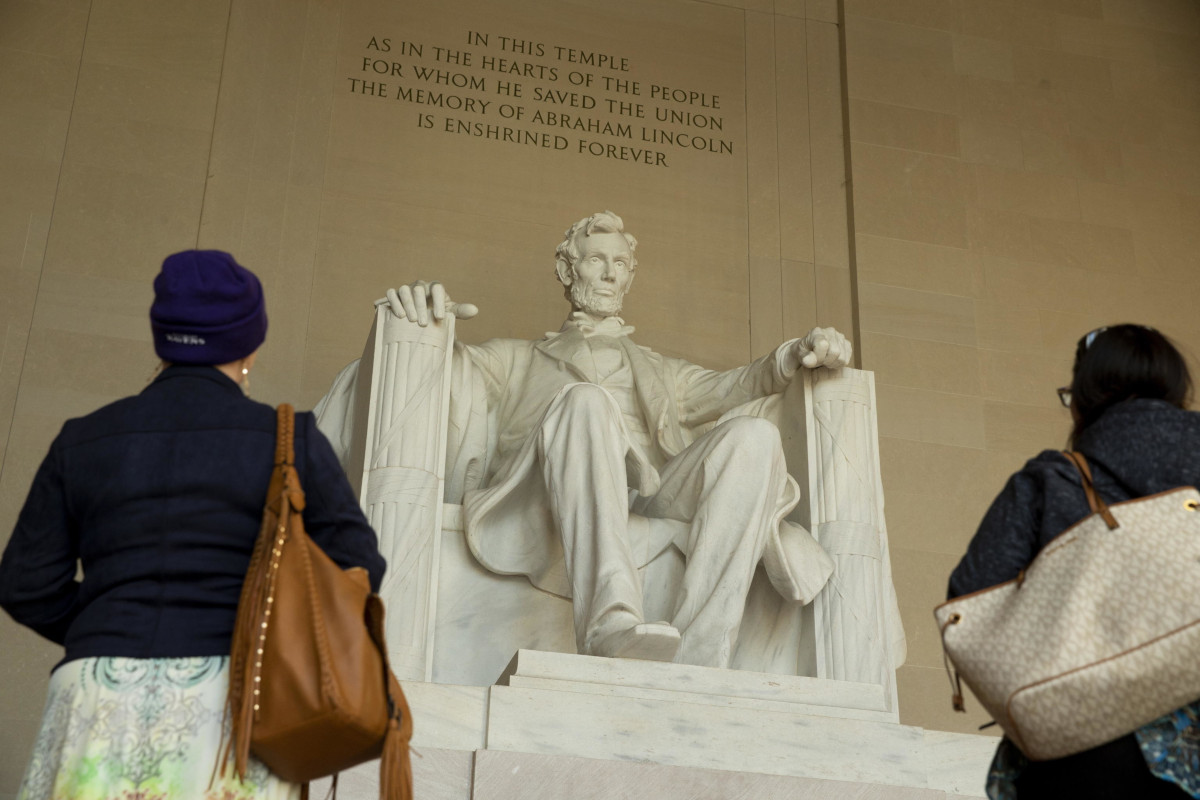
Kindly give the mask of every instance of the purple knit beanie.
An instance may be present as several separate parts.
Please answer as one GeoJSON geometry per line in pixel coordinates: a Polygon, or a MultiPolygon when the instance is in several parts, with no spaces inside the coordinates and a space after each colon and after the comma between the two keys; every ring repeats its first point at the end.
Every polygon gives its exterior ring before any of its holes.
{"type": "Polygon", "coordinates": [[[267,322],[262,285],[254,274],[237,263],[229,253],[213,250],[188,250],[168,256],[154,282],[155,298],[149,311],[156,352],[165,362],[189,365],[214,365],[238,361],[256,350],[266,338],[267,322]]]}

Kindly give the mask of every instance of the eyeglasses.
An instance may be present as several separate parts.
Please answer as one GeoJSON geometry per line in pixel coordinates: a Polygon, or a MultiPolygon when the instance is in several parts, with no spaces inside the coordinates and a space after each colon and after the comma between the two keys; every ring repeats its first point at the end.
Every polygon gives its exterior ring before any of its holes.
{"type": "Polygon", "coordinates": [[[1070,408],[1072,399],[1072,393],[1070,387],[1060,387],[1055,390],[1061,402],[1064,407],[1070,408]]]}

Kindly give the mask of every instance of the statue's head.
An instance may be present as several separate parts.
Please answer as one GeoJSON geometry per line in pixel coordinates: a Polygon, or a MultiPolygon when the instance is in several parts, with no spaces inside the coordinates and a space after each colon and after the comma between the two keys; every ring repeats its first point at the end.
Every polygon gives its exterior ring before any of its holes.
{"type": "Polygon", "coordinates": [[[556,273],[573,308],[600,317],[614,316],[621,311],[623,298],[632,284],[637,265],[634,253],[637,243],[635,238],[624,231],[622,218],[606,211],[586,217],[570,227],[556,250],[556,273]]]}

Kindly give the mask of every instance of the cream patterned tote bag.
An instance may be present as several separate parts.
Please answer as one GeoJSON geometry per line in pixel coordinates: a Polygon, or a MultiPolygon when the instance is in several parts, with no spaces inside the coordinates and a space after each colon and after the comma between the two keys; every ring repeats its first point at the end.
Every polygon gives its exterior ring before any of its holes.
{"type": "MultiPolygon", "coordinates": [[[[1039,760],[1059,758],[1089,749],[1131,732],[1174,709],[1200,698],[1200,491],[1191,486],[1108,506],[1096,495],[1088,466],[1080,453],[1066,453],[1080,470],[1093,514],[1055,537],[1018,578],[944,603],[934,610],[947,658],[995,720],[1029,758],[1039,760]]],[[[961,691],[955,692],[955,708],[962,710],[961,691]]]]}

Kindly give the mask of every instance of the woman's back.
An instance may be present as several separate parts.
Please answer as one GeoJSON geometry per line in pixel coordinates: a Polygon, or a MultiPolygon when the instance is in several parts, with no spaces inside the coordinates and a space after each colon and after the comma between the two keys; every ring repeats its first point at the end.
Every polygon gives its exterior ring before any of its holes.
{"type": "MultiPolygon", "coordinates": [[[[241,587],[257,534],[274,455],[275,413],[271,407],[247,399],[235,383],[211,367],[172,366],[142,392],[66,424],[42,466],[13,535],[14,542],[0,567],[0,603],[17,619],[66,647],[64,661],[90,656],[169,657],[227,654],[241,587]],[[83,582],[75,584],[74,552],[83,566],[83,582]]],[[[358,507],[343,480],[333,480],[339,468],[328,444],[317,434],[310,413],[297,416],[296,453],[301,478],[314,500],[305,516],[314,539],[338,562],[348,566],[367,562],[376,586],[384,568],[371,530],[353,513],[358,507]]]]}

